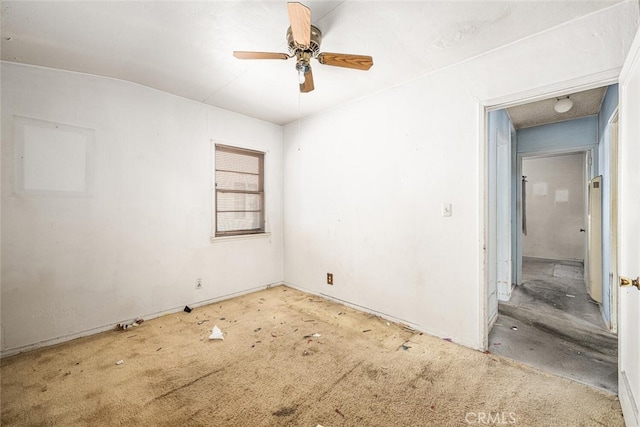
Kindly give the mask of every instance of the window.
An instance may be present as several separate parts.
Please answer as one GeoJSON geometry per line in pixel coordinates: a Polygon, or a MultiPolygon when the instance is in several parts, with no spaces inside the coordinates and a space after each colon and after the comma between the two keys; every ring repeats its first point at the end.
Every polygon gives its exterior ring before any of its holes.
{"type": "Polygon", "coordinates": [[[215,237],[223,236],[264,233],[264,153],[255,151],[220,145],[216,145],[215,150],[215,237]]]}

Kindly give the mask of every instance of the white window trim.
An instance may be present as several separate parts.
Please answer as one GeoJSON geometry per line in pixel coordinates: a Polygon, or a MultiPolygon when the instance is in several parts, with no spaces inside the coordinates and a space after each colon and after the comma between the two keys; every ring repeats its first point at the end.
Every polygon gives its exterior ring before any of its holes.
{"type": "Polygon", "coordinates": [[[249,240],[265,238],[271,238],[271,232],[265,231],[265,232],[249,234],[244,234],[225,236],[212,236],[210,240],[213,243],[219,243],[228,241],[241,240],[249,240]]]}
{"type": "Polygon", "coordinates": [[[210,242],[217,243],[227,241],[266,238],[270,239],[271,235],[266,207],[267,191],[266,192],[267,185],[263,181],[263,203],[266,205],[263,211],[264,219],[264,230],[260,232],[216,236],[217,223],[216,186],[216,146],[220,146],[261,153],[263,157],[262,164],[263,169],[261,178],[265,181],[266,175],[265,171],[266,165],[267,152],[259,149],[247,147],[231,143],[216,141],[211,139],[211,148],[212,170],[213,174],[212,179],[213,184],[210,191],[211,199],[211,229],[210,242]]]}

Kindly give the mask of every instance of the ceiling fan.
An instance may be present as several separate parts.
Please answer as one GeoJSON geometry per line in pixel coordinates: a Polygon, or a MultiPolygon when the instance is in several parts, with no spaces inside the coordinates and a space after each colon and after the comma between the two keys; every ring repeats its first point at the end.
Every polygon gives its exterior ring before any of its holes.
{"type": "Polygon", "coordinates": [[[295,57],[300,87],[300,92],[306,93],[314,90],[314,85],[310,62],[310,58],[316,58],[320,64],[363,70],[367,70],[374,64],[371,56],[347,54],[320,52],[322,34],[319,29],[311,24],[311,12],[309,8],[298,2],[287,2],[290,25],[286,36],[290,54],[271,52],[234,51],[233,55],[239,59],[280,59],[285,60],[295,57]]]}

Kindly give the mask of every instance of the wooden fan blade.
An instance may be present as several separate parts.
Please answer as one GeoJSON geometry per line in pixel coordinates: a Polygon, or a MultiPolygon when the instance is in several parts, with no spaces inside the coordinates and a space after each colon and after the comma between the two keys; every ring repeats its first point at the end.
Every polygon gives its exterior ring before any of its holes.
{"type": "Polygon", "coordinates": [[[298,45],[305,46],[310,46],[311,37],[311,12],[309,8],[298,2],[289,2],[287,5],[289,17],[293,38],[298,45]]]}
{"type": "Polygon", "coordinates": [[[316,57],[321,64],[363,70],[368,70],[373,64],[373,60],[371,56],[345,54],[323,52],[316,57]]]}
{"type": "Polygon", "coordinates": [[[235,58],[242,59],[281,59],[286,60],[291,57],[287,54],[283,53],[265,52],[238,51],[234,51],[233,54],[235,58]]]}
{"type": "Polygon", "coordinates": [[[313,77],[311,69],[311,67],[310,66],[308,70],[305,74],[305,82],[302,84],[300,84],[300,92],[305,93],[310,92],[314,90],[314,84],[313,77]]]}

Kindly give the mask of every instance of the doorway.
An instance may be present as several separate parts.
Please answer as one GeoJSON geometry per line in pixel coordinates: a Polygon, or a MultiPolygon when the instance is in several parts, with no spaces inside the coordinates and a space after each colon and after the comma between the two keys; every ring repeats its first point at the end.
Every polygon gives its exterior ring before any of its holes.
{"type": "Polygon", "coordinates": [[[523,221],[521,244],[523,257],[534,258],[543,258],[584,263],[585,257],[586,237],[585,198],[585,187],[587,183],[586,160],[589,152],[580,152],[545,156],[545,155],[521,157],[524,188],[522,215],[523,221]]]}
{"type": "MultiPolygon", "coordinates": [[[[612,333],[611,302],[616,290],[609,287],[610,261],[609,236],[603,235],[600,246],[604,259],[597,263],[603,267],[598,279],[604,284],[600,297],[607,297],[606,308],[589,296],[586,285],[589,257],[587,246],[588,202],[587,182],[598,174],[604,174],[603,188],[611,197],[611,161],[608,130],[612,112],[617,102],[617,87],[598,89],[601,97],[596,106],[598,110],[584,116],[545,121],[539,117],[533,117],[533,124],[525,125],[519,113],[533,110],[524,105],[488,113],[488,162],[489,230],[511,230],[508,251],[501,247],[502,240],[493,238],[495,258],[488,263],[487,296],[496,295],[499,301],[496,316],[488,315],[489,322],[488,350],[615,393],[617,389],[617,336],[612,333]],[[492,131],[492,114],[502,115],[505,111],[516,131],[511,146],[511,163],[505,165],[504,158],[498,160],[499,144],[492,131]],[[498,269],[505,261],[498,254],[512,254],[508,260],[512,273],[511,290],[505,299],[504,292],[492,292],[491,277],[499,277],[498,269]],[[506,223],[490,206],[500,206],[500,199],[511,199],[512,215],[506,223]],[[509,189],[505,191],[497,185],[492,189],[492,176],[497,177],[506,170],[512,170],[509,189]],[[553,184],[553,175],[571,175],[569,182],[553,184]],[[546,171],[547,175],[539,177],[540,171],[546,171]]],[[[545,100],[550,110],[560,97],[545,100]]],[[[605,220],[599,230],[610,229],[611,224],[605,220]]],[[[580,99],[570,93],[569,98],[580,99]]],[[[488,302],[488,311],[493,306],[488,302]]],[[[603,200],[603,205],[611,202],[603,200]]]]}

